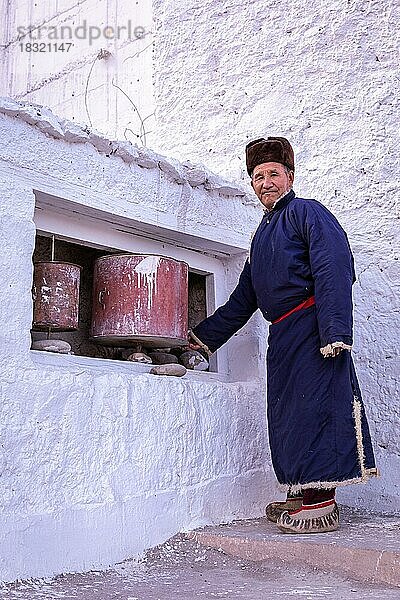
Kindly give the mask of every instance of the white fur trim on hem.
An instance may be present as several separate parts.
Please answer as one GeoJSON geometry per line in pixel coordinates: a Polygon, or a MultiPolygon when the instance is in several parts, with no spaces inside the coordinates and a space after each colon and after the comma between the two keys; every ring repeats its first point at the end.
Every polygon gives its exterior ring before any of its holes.
{"type": "Polygon", "coordinates": [[[293,484],[289,485],[285,484],[278,484],[278,489],[283,492],[287,492],[289,490],[294,493],[307,489],[329,489],[349,485],[365,483],[372,477],[379,477],[379,472],[377,468],[371,469],[366,469],[363,477],[361,477],[340,481],[325,481],[312,482],[303,484],[293,484]]]}
{"type": "Polygon", "coordinates": [[[355,484],[365,483],[372,477],[379,477],[379,472],[377,468],[365,469],[365,457],[362,432],[362,418],[361,403],[358,397],[354,395],[353,404],[353,413],[355,430],[357,445],[357,452],[361,475],[360,477],[341,481],[324,481],[313,482],[302,484],[290,484],[292,485],[282,484],[278,485],[279,489],[284,492],[289,490],[294,493],[307,489],[328,489],[355,484]]]}
{"type": "Polygon", "coordinates": [[[361,403],[356,395],[354,396],[353,403],[353,414],[355,422],[355,428],[357,444],[357,450],[361,473],[361,476],[364,477],[366,472],[365,465],[365,458],[363,442],[362,427],[362,418],[361,403]]]}

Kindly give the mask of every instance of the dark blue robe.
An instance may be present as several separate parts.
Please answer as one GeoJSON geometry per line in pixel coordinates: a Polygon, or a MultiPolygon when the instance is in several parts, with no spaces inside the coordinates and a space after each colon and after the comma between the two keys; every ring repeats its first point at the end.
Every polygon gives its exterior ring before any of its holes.
{"type": "Polygon", "coordinates": [[[354,263],[346,234],[334,216],[320,202],[298,198],[292,190],[280,199],[273,210],[265,214],[252,240],[249,259],[245,264],[236,287],[227,302],[193,329],[196,336],[214,352],[246,323],[258,307],[267,321],[273,322],[311,296],[315,295],[315,304],[292,314],[269,328],[267,359],[267,415],[272,462],[279,482],[294,489],[313,487],[331,487],[364,481],[376,473],[373,451],[362,399],[350,351],[344,350],[335,358],[323,358],[319,348],[338,341],[352,345],[352,286],[355,280],[354,263]]]}

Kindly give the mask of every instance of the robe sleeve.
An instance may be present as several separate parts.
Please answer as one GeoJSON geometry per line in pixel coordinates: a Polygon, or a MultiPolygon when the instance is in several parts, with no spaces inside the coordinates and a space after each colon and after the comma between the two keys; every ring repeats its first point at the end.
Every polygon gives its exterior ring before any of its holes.
{"type": "Polygon", "coordinates": [[[303,221],[304,232],[308,246],[311,271],[314,283],[316,310],[320,340],[322,347],[335,342],[342,342],[347,345],[351,346],[353,342],[352,334],[353,322],[352,286],[355,280],[354,261],[346,234],[332,213],[321,204],[315,201],[307,201],[306,215],[303,221]]]}
{"type": "Polygon", "coordinates": [[[258,307],[256,298],[251,279],[250,265],[247,259],[237,285],[226,303],[215,311],[214,314],[204,320],[193,329],[194,334],[205,344],[207,345],[211,352],[214,352],[220,347],[235,333],[243,327],[258,307]]]}

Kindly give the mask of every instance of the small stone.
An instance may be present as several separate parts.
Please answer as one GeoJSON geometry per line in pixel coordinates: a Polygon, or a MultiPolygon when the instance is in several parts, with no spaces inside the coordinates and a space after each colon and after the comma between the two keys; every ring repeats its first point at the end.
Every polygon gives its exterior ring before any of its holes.
{"type": "Polygon", "coordinates": [[[206,168],[202,165],[193,165],[190,161],[186,161],[182,164],[186,172],[186,177],[188,182],[192,187],[199,186],[205,183],[207,179],[207,172],[206,168]]]}
{"type": "Polygon", "coordinates": [[[107,138],[99,132],[91,130],[89,134],[89,142],[96,148],[98,152],[108,154],[114,153],[117,147],[115,143],[111,140],[107,138]]]}
{"type": "MultiPolygon", "coordinates": [[[[128,360],[129,356],[134,353],[142,353],[142,348],[140,347],[129,347],[127,348],[122,348],[121,351],[121,359],[124,360],[128,360]]],[[[146,351],[145,354],[147,354],[146,351]]]]}
{"type": "Polygon", "coordinates": [[[190,350],[180,355],[180,361],[187,369],[201,371],[205,371],[209,366],[208,361],[203,357],[201,353],[194,350],[190,350]]]}
{"type": "Polygon", "coordinates": [[[141,352],[134,352],[127,357],[126,360],[132,362],[137,362],[150,364],[153,362],[152,361],[151,357],[141,352]]]}
{"type": "Polygon", "coordinates": [[[49,339],[47,340],[40,340],[32,342],[32,350],[37,350],[57,353],[66,354],[71,354],[71,348],[70,344],[62,340],[49,339]]]}
{"type": "Polygon", "coordinates": [[[140,146],[136,146],[138,156],[136,161],[138,165],[144,168],[158,168],[158,161],[160,156],[148,148],[140,146]]]}
{"type": "Polygon", "coordinates": [[[179,363],[178,358],[172,354],[164,352],[150,352],[149,355],[152,360],[153,364],[159,365],[172,364],[179,363]]]}
{"type": "Polygon", "coordinates": [[[150,370],[150,374],[159,375],[174,376],[181,377],[186,374],[187,370],[183,365],[179,364],[164,364],[155,366],[150,370]]]}
{"type": "Polygon", "coordinates": [[[7,97],[0,97],[0,113],[12,116],[18,116],[22,109],[23,104],[18,102],[17,101],[7,97]]]}
{"type": "Polygon", "coordinates": [[[138,155],[137,147],[132,144],[128,141],[116,141],[116,150],[115,155],[120,157],[123,161],[129,164],[133,163],[137,161],[138,155]]]}
{"type": "Polygon", "coordinates": [[[72,143],[84,143],[88,141],[89,135],[83,126],[81,126],[74,122],[64,119],[63,118],[60,122],[64,135],[65,140],[72,143]]]}
{"type": "Polygon", "coordinates": [[[160,155],[158,163],[159,168],[164,172],[174,181],[180,183],[184,183],[186,178],[184,171],[181,164],[176,160],[170,158],[168,159],[160,155]]]}
{"type": "Polygon", "coordinates": [[[231,183],[223,178],[219,176],[212,173],[207,174],[207,180],[205,184],[205,189],[219,192],[220,194],[230,196],[246,196],[246,191],[238,185],[231,183]]]}

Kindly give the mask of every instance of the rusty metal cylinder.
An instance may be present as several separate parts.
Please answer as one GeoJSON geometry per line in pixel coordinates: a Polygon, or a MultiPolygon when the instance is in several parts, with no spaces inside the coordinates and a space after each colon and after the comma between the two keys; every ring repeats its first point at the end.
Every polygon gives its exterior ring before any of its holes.
{"type": "Polygon", "coordinates": [[[66,262],[37,262],[34,266],[33,305],[33,329],[38,330],[72,331],[78,329],[79,309],[79,293],[81,266],[66,262]]]}
{"type": "Polygon", "coordinates": [[[94,341],[117,346],[125,346],[141,344],[151,347],[163,347],[183,345],[187,344],[188,314],[188,266],[185,262],[161,256],[147,255],[122,254],[101,257],[96,260],[94,270],[93,301],[91,336],[94,341]]]}

